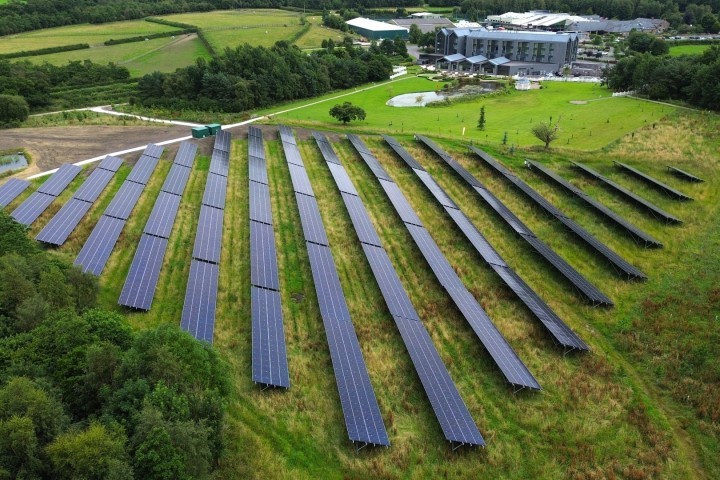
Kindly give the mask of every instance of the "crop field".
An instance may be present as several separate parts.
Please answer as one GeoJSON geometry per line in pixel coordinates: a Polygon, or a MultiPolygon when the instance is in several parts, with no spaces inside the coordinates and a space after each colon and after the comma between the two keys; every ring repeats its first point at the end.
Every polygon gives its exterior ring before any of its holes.
{"type": "Polygon", "coordinates": [[[27,57],[28,60],[34,63],[42,63],[46,62],[57,65],[63,65],[70,61],[90,60],[97,63],[113,62],[128,68],[132,77],[138,77],[154,71],[171,72],[178,68],[192,64],[197,57],[210,58],[207,50],[194,33],[177,37],[166,37],[144,41],[107,46],[103,45],[86,49],[39,56],[27,57]]]}
{"type": "Polygon", "coordinates": [[[264,9],[245,9],[243,10],[219,11],[203,13],[191,13],[170,15],[162,17],[168,20],[197,26],[202,29],[211,45],[219,52],[228,47],[234,48],[245,43],[257,46],[271,46],[279,40],[288,40],[301,31],[300,18],[299,14],[280,10],[264,9]]]}
{"type": "MultiPolygon", "coordinates": [[[[720,225],[706,220],[720,214],[720,121],[716,115],[682,112],[658,113],[655,122],[622,131],[617,127],[607,148],[519,149],[512,154],[497,142],[480,144],[553,203],[649,276],[648,282],[626,282],[552,218],[533,205],[507,181],[466,152],[462,140],[434,137],[542,238],[617,304],[614,309],[594,309],[584,304],[567,283],[536,255],[443,163],[405,132],[397,138],[447,191],[519,275],[593,348],[587,355],[563,355],[520,302],[481,259],[411,171],[378,136],[368,133],[362,137],[397,183],[453,267],[542,385],[542,392],[513,394],[468,326],[439,285],[372,174],[343,135],[330,138],[366,206],[393,263],[451,375],[488,444],[486,449],[450,451],[361,249],[337,189],[315,143],[298,129],[299,146],[317,197],[348,304],[392,445],[387,449],[365,449],[357,453],[348,442],[287,165],[279,142],[271,132],[265,136],[291,382],[289,391],[261,391],[251,380],[247,143],[241,133],[233,143],[220,272],[215,345],[230,365],[236,382],[227,425],[228,448],[216,478],[606,478],[697,478],[720,470],[718,433],[718,334],[714,318],[720,308],[720,225]],[[579,202],[522,165],[525,158],[541,161],[664,243],[664,249],[646,250],[579,202]],[[665,226],[570,167],[568,160],[580,160],[683,219],[681,226],[665,226]],[[612,160],[627,162],[696,198],[692,203],[675,202],[612,167],[612,160]],[[669,163],[705,178],[705,184],[688,184],[664,172],[669,163]]],[[[128,313],[135,328],[164,323],[179,324],[198,214],[209,161],[199,156],[182,201],[150,313],[128,313]]],[[[101,306],[114,310],[141,231],[171,163],[160,162],[101,278],[101,306]]],[[[57,254],[73,259],[96,221],[131,168],[125,165],[83,222],[57,254]]],[[[82,181],[78,179],[29,231],[34,236],[82,181]]],[[[7,211],[31,193],[27,191],[7,211]]]]}
{"type": "Polygon", "coordinates": [[[709,49],[711,45],[680,45],[676,46],[671,46],[669,53],[671,56],[692,55],[699,55],[709,49]]]}
{"type": "Polygon", "coordinates": [[[74,44],[87,43],[93,46],[101,46],[106,40],[124,38],[176,30],[177,28],[139,20],[99,24],[85,24],[38,30],[3,37],[0,43],[0,53],[7,53],[32,50],[74,44]]]}
{"type": "Polygon", "coordinates": [[[357,93],[348,92],[341,98],[332,100],[337,94],[306,101],[293,103],[261,112],[272,114],[276,122],[323,128],[342,129],[342,125],[328,114],[332,105],[348,101],[362,108],[368,113],[365,120],[352,122],[348,127],[355,132],[384,132],[392,135],[414,132],[487,144],[500,144],[507,131],[507,145],[525,146],[542,144],[531,135],[531,127],[542,121],[560,121],[561,135],[554,145],[581,150],[596,150],[637,128],[655,123],[675,108],[622,97],[612,97],[609,89],[593,84],[566,82],[544,82],[544,89],[521,92],[513,90],[509,94],[457,102],[447,106],[429,107],[390,107],[385,104],[392,97],[405,93],[434,91],[443,85],[420,77],[407,77],[375,88],[359,89],[357,93]],[[483,132],[477,126],[481,106],[485,106],[486,127],[483,132]],[[307,103],[313,104],[307,107],[291,110],[307,103]]]}

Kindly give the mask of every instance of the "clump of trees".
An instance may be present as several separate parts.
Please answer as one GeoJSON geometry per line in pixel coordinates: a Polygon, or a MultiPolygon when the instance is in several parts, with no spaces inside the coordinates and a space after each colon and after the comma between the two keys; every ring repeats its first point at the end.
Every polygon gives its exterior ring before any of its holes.
{"type": "Polygon", "coordinates": [[[0,94],[0,128],[16,126],[26,120],[29,114],[29,107],[27,102],[23,97],[16,95],[4,95],[0,94]]]}
{"type": "Polygon", "coordinates": [[[332,107],[329,112],[330,116],[331,116],[344,124],[346,124],[354,120],[364,120],[366,117],[366,112],[360,107],[354,105],[350,102],[345,102],[342,104],[337,104],[332,107]]]}
{"type": "Polygon", "coordinates": [[[134,332],[121,315],[94,308],[97,291],[96,279],[56,256],[45,253],[27,235],[24,228],[0,211],[0,475],[4,478],[46,478],[69,479],[140,478],[144,479],[207,478],[216,465],[223,448],[222,438],[224,399],[229,390],[228,372],[218,356],[209,346],[195,340],[174,325],[134,332]]]}
{"type": "Polygon", "coordinates": [[[239,112],[280,102],[316,96],[334,89],[345,89],[372,81],[386,80],[392,72],[391,61],[377,49],[364,50],[345,41],[339,49],[334,43],[327,48],[308,55],[284,40],[269,48],[246,45],[233,49],[226,49],[224,53],[208,61],[200,59],[193,65],[169,74],[156,72],[143,77],[139,80],[137,101],[144,105],[228,112],[239,112]]]}

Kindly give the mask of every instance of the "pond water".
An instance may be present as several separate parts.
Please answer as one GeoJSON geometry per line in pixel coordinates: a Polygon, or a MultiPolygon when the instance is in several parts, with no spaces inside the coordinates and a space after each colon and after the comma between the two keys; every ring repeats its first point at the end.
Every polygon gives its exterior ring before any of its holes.
{"type": "Polygon", "coordinates": [[[502,86],[493,82],[483,82],[476,85],[467,85],[450,92],[418,92],[400,95],[394,97],[387,101],[385,105],[396,107],[420,107],[425,106],[430,103],[438,102],[459,97],[466,95],[474,95],[491,92],[502,86]]]}
{"type": "Polygon", "coordinates": [[[0,156],[0,174],[5,172],[17,170],[22,169],[28,166],[27,160],[23,154],[16,154],[14,155],[0,156]]]}

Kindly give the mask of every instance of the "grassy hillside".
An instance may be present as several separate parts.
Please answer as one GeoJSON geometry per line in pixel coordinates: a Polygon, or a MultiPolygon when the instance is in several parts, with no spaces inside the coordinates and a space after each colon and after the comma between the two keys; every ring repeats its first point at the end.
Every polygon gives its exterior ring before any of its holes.
{"type": "MultiPolygon", "coordinates": [[[[217,478],[425,478],[446,477],[513,478],[710,478],[720,467],[718,459],[718,336],[714,320],[720,307],[719,226],[710,220],[719,214],[720,121],[713,114],[675,113],[631,134],[615,131],[616,142],[594,150],[520,148],[512,155],[498,143],[484,146],[564,211],[649,275],[647,283],[623,282],[598,257],[498,175],[465,152],[460,140],[438,140],[539,235],[616,302],[616,309],[587,308],[562,278],[505,226],[449,168],[405,134],[398,138],[444,187],[517,272],[592,346],[592,354],[563,356],[524,307],[482,261],[413,174],[377,136],[363,137],[401,188],[458,273],[544,387],[543,392],[513,396],[473,333],[439,286],[373,176],[343,136],[334,139],[336,150],[354,181],[395,266],[488,445],[487,449],[450,452],[364,257],[329,171],[313,141],[299,142],[317,196],[348,303],[392,445],[389,449],[364,450],[357,455],[347,439],[288,171],[278,140],[266,142],[292,387],[289,391],[260,391],[250,380],[251,350],[250,336],[246,141],[234,141],[224,230],[215,344],[231,365],[236,387],[229,410],[228,450],[217,478]],[[542,161],[666,244],[662,250],[645,250],[580,203],[521,165],[525,157],[542,161]],[[685,220],[682,226],[666,227],[568,166],[569,159],[585,162],[685,220]],[[625,161],[694,196],[695,202],[678,204],[614,169],[611,160],[625,161]],[[706,178],[705,184],[686,184],[663,171],[668,162],[706,178]]],[[[179,324],[196,222],[209,162],[201,157],[194,168],[170,242],[152,311],[129,314],[136,328],[163,323],[179,324]]],[[[101,278],[103,306],[114,309],[140,234],[170,164],[164,160],[155,172],[101,278]]],[[[129,167],[125,167],[59,254],[73,258],[129,167]]],[[[47,212],[30,231],[35,234],[50,217],[47,212]]]]}

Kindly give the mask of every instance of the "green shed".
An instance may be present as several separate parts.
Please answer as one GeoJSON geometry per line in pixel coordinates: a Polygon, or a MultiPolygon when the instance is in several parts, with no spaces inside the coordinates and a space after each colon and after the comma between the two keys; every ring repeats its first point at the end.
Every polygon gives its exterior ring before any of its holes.
{"type": "Polygon", "coordinates": [[[195,138],[203,138],[207,137],[211,135],[210,130],[208,127],[204,126],[202,127],[193,127],[192,130],[192,137],[195,138]]]}
{"type": "Polygon", "coordinates": [[[216,135],[221,129],[221,125],[216,123],[212,123],[214,124],[210,124],[206,125],[206,128],[208,128],[210,133],[210,135],[216,135]]]}

